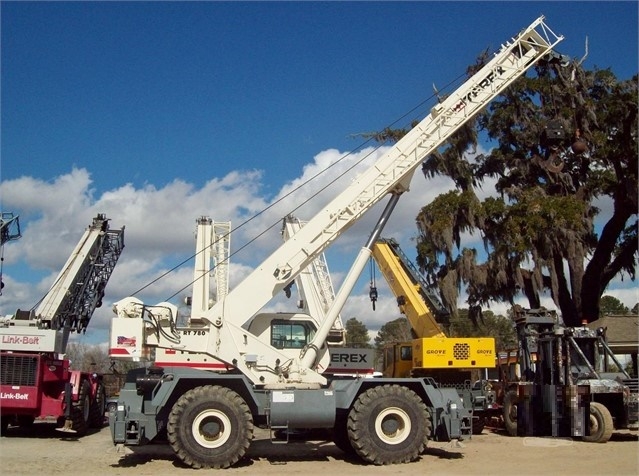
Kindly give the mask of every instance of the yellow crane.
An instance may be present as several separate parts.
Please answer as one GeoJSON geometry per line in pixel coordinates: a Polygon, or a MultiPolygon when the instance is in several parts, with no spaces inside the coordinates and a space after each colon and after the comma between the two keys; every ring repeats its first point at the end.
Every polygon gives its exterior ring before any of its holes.
{"type": "MultiPolygon", "coordinates": [[[[495,339],[491,337],[471,338],[449,337],[447,331],[449,314],[435,294],[430,291],[423,276],[403,252],[395,240],[381,238],[374,244],[372,255],[396,299],[401,313],[406,316],[414,337],[411,341],[389,344],[384,350],[384,361],[383,374],[388,377],[431,376],[436,375],[440,380],[442,373],[438,370],[495,368],[495,339]]],[[[451,375],[462,375],[456,372],[451,375]]]]}

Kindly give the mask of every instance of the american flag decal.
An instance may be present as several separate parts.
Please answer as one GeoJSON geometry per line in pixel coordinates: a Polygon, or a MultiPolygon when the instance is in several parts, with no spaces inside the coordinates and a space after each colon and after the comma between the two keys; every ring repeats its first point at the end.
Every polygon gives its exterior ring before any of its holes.
{"type": "Polygon", "coordinates": [[[134,337],[130,338],[123,336],[117,336],[117,345],[120,346],[125,346],[134,347],[136,344],[136,338],[134,337]]]}

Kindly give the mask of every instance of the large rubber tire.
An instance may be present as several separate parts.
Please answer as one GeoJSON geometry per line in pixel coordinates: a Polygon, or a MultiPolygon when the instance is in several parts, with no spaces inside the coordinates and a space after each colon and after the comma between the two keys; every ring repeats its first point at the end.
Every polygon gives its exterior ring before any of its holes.
{"type": "Polygon", "coordinates": [[[472,434],[474,435],[478,435],[482,433],[485,427],[485,418],[483,417],[473,417],[472,420],[472,434]]]}
{"type": "Polygon", "coordinates": [[[603,404],[596,402],[590,402],[590,408],[589,427],[590,431],[588,436],[582,437],[583,441],[598,443],[605,443],[610,439],[614,429],[614,425],[612,417],[608,409],[603,404]]]}
{"type": "Polygon", "coordinates": [[[507,391],[504,397],[503,410],[503,417],[505,429],[510,436],[517,436],[517,412],[518,398],[517,391],[513,389],[507,391]]]}
{"type": "Polygon", "coordinates": [[[107,405],[107,409],[109,413],[115,413],[117,410],[117,402],[109,402],[107,405]]]}
{"type": "Polygon", "coordinates": [[[91,385],[86,379],[81,382],[77,401],[73,403],[71,411],[72,428],[76,433],[77,436],[83,436],[87,433],[89,426],[91,410],[91,385]]]}
{"type": "Polygon", "coordinates": [[[228,388],[217,386],[202,386],[189,390],[179,398],[173,407],[168,420],[167,430],[169,443],[176,454],[185,464],[194,468],[228,468],[242,458],[248,449],[253,436],[253,421],[249,407],[239,395],[228,388]]]}
{"type": "Polygon", "coordinates": [[[352,455],[356,454],[354,449],[350,441],[347,424],[348,424],[348,419],[345,417],[337,417],[333,430],[333,441],[336,446],[341,450],[348,455],[352,455]]]}
{"type": "Polygon", "coordinates": [[[9,425],[10,416],[4,416],[0,418],[0,435],[5,435],[9,425]]]}
{"type": "Polygon", "coordinates": [[[351,444],[356,453],[366,462],[378,465],[384,465],[410,462],[417,459],[425,448],[431,433],[430,414],[421,398],[413,391],[405,387],[397,385],[383,385],[370,388],[358,397],[349,413],[348,424],[348,433],[351,444]]]}
{"type": "Polygon", "coordinates": [[[32,428],[35,420],[35,417],[31,415],[18,415],[17,418],[17,424],[22,428],[32,428]]]}
{"type": "Polygon", "coordinates": [[[106,407],[106,392],[104,384],[102,382],[98,382],[96,390],[96,394],[91,404],[90,410],[89,425],[92,428],[100,428],[104,427],[106,407]]]}

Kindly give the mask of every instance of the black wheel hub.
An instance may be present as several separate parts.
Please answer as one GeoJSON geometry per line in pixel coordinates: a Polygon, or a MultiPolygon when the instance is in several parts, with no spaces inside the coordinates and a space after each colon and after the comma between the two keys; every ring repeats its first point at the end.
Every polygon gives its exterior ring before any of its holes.
{"type": "Polygon", "coordinates": [[[395,434],[399,429],[399,425],[398,421],[394,418],[386,418],[382,423],[381,427],[384,433],[388,435],[395,434]]]}
{"type": "Polygon", "coordinates": [[[207,419],[201,424],[200,429],[201,433],[205,438],[209,439],[213,439],[217,437],[221,431],[222,427],[220,423],[217,419],[207,419]]]}

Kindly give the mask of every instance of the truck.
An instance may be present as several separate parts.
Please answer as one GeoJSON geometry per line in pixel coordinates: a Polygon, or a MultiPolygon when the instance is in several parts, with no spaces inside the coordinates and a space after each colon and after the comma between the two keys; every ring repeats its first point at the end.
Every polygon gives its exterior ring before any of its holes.
{"type": "Polygon", "coordinates": [[[124,228],[116,230],[109,229],[109,221],[104,214],[98,214],[87,228],[49,290],[37,305],[28,310],[17,310],[15,314],[0,319],[0,419],[3,433],[10,423],[29,427],[36,419],[55,420],[60,430],[83,436],[90,427],[101,427],[104,423],[106,395],[101,375],[73,369],[65,353],[71,333],[84,333],[96,308],[101,306],[107,284],[124,246],[124,228]]]}
{"type": "Polygon", "coordinates": [[[418,459],[429,440],[448,441],[466,438],[471,430],[470,414],[454,389],[440,387],[428,377],[376,378],[324,375],[321,370],[330,365],[327,338],[370,256],[371,252],[401,195],[408,190],[413,174],[422,161],[499,94],[541,59],[556,60],[553,48],[563,39],[546,25],[543,15],[500,48],[499,52],[452,94],[434,106],[427,116],[309,220],[293,237],[284,242],[223,298],[185,326],[179,326],[169,306],[146,305],[136,297],[123,298],[114,305],[116,316],[111,322],[110,348],[113,355],[137,355],[148,358],[147,348],[162,348],[201,354],[219,366],[217,370],[154,366],[130,371],[118,397],[117,410],[109,416],[113,444],[135,447],[166,439],[177,457],[186,465],[196,468],[227,468],[241,460],[250,446],[255,426],[274,431],[292,428],[329,429],[337,446],[360,457],[366,463],[378,465],[405,463],[418,459]],[[359,252],[318,329],[308,336],[308,341],[292,359],[273,339],[289,331],[287,320],[275,321],[261,333],[249,329],[263,329],[261,309],[285,288],[346,230],[385,197],[389,200],[370,235],[359,252]]]}
{"type": "Polygon", "coordinates": [[[485,418],[500,414],[500,408],[496,400],[496,396],[490,385],[482,384],[473,388],[474,381],[479,381],[487,369],[495,367],[495,340],[491,337],[469,338],[449,337],[449,313],[436,294],[428,285],[425,278],[392,238],[381,238],[373,245],[372,256],[396,299],[400,312],[407,318],[414,338],[406,342],[388,343],[383,350],[383,375],[389,377],[421,376],[434,378],[440,385],[457,389],[466,407],[473,411],[473,434],[479,434],[483,430],[485,418]]]}
{"type": "Polygon", "coordinates": [[[639,379],[630,377],[608,345],[604,328],[590,329],[584,324],[579,327],[565,327],[555,312],[544,309],[529,310],[518,307],[514,311],[519,347],[513,356],[505,356],[503,372],[504,401],[503,406],[505,428],[510,435],[580,437],[585,441],[603,443],[607,442],[615,429],[639,429],[639,379]],[[613,362],[616,368],[609,368],[613,362]]]}

